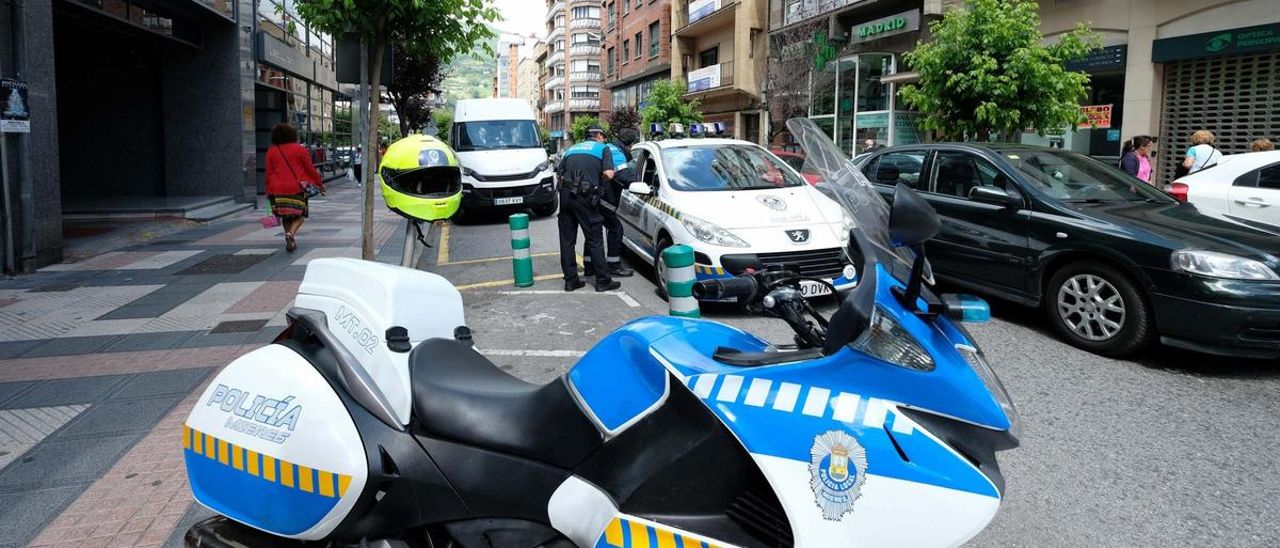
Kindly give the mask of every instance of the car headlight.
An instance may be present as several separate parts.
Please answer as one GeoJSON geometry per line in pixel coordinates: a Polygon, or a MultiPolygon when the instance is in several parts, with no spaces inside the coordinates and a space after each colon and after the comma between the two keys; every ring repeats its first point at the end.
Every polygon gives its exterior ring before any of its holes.
{"type": "Polygon", "coordinates": [[[476,171],[464,166],[460,168],[460,171],[463,176],[474,177],[476,176],[476,171]]]}
{"type": "Polygon", "coordinates": [[[697,239],[710,244],[727,247],[748,247],[749,244],[730,232],[714,224],[686,214],[680,219],[683,224],[697,239]]]}
{"type": "Polygon", "coordinates": [[[978,376],[986,387],[993,395],[1009,421],[1010,425],[1010,433],[1016,438],[1021,438],[1021,423],[1017,412],[1004,386],[981,352],[975,347],[963,344],[958,344],[954,346],[967,363],[978,376]]]}
{"type": "Polygon", "coordinates": [[[550,160],[546,160],[536,166],[534,171],[539,173],[548,169],[551,165],[550,160]]]}
{"type": "Polygon", "coordinates": [[[1241,280],[1262,280],[1271,281],[1280,280],[1276,272],[1259,261],[1219,252],[1200,250],[1181,250],[1172,252],[1171,261],[1173,270],[1210,277],[1241,280]]]}
{"type": "Polygon", "coordinates": [[[850,231],[857,227],[854,220],[847,212],[843,211],[842,212],[841,228],[838,237],[842,247],[848,244],[850,236],[850,231]]]}
{"type": "Polygon", "coordinates": [[[931,355],[903,328],[883,309],[876,307],[872,315],[870,326],[853,343],[854,348],[872,356],[893,364],[910,369],[927,372],[935,369],[936,365],[931,355]]]}

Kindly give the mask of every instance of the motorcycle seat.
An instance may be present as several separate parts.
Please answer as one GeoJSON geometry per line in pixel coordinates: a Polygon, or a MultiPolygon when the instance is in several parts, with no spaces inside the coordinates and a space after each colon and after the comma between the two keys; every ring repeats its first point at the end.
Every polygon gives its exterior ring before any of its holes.
{"type": "Polygon", "coordinates": [[[409,355],[414,415],[425,434],[570,469],[602,444],[602,435],[577,404],[563,376],[545,385],[530,384],[505,372],[471,347],[455,340],[438,338],[421,342],[409,355]]]}

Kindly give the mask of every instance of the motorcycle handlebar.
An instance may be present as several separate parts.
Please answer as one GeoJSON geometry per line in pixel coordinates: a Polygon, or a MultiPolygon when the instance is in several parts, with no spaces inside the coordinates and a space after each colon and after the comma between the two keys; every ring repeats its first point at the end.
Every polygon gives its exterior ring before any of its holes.
{"type": "Polygon", "coordinates": [[[693,287],[693,296],[700,300],[718,300],[738,297],[747,300],[753,299],[757,290],[757,283],[753,276],[748,274],[728,279],[710,280],[696,282],[693,287]]]}

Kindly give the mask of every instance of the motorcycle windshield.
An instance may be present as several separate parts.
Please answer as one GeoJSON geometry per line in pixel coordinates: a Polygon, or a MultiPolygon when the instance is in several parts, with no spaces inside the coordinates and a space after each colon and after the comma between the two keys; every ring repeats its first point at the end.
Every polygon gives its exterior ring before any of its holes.
{"type": "MultiPolygon", "coordinates": [[[[875,257],[866,257],[878,262],[900,280],[905,281],[915,254],[906,248],[895,247],[891,244],[889,228],[890,207],[873,185],[829,137],[809,118],[793,118],[785,123],[805,154],[805,172],[817,175],[819,179],[817,188],[842,207],[848,218],[842,230],[847,229],[861,232],[874,247],[875,257]]],[[[931,275],[926,270],[926,279],[932,279],[931,275]]],[[[839,235],[842,241],[848,235],[839,235]]]]}

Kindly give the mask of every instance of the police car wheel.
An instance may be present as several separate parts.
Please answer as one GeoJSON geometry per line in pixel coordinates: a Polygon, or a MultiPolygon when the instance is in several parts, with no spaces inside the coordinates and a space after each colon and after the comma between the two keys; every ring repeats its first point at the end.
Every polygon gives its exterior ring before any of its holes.
{"type": "Polygon", "coordinates": [[[666,268],[662,258],[664,250],[673,244],[668,238],[664,237],[658,241],[654,263],[654,271],[656,279],[657,289],[657,293],[663,300],[667,300],[668,296],[666,290],[666,268]]]}

